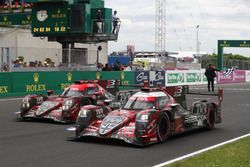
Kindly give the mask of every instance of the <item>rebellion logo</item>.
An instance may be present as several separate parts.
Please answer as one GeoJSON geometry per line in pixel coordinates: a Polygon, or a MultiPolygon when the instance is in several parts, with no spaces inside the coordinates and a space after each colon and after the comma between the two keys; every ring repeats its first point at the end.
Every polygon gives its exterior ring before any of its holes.
{"type": "Polygon", "coordinates": [[[99,132],[102,135],[104,135],[111,131],[113,129],[114,129],[121,124],[126,121],[126,117],[116,116],[109,116],[105,118],[102,123],[100,127],[99,132]]]}

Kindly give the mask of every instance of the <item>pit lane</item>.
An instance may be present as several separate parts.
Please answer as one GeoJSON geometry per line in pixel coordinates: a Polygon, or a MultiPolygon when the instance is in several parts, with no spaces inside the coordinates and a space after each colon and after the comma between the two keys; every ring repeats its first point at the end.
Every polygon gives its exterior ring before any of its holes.
{"type": "MultiPolygon", "coordinates": [[[[238,84],[222,85],[225,89],[224,94],[224,100],[222,104],[223,119],[223,123],[216,126],[213,131],[197,131],[176,136],[171,138],[166,142],[162,144],[157,144],[144,148],[140,148],[128,145],[122,142],[110,140],[106,141],[89,138],[84,139],[79,142],[72,141],[70,137],[72,135],[64,130],[71,125],[64,125],[47,122],[21,122],[15,120],[14,112],[18,110],[21,104],[21,100],[0,101],[1,108],[0,113],[0,166],[7,167],[19,166],[20,167],[47,167],[51,166],[70,167],[89,166],[93,167],[104,166],[120,166],[124,167],[133,166],[142,167],[155,165],[181,156],[231,139],[246,134],[250,132],[249,119],[250,121],[250,111],[249,109],[250,103],[249,99],[250,95],[250,83],[248,84],[238,84]]],[[[207,86],[197,86],[193,88],[205,91],[207,86]]]]}

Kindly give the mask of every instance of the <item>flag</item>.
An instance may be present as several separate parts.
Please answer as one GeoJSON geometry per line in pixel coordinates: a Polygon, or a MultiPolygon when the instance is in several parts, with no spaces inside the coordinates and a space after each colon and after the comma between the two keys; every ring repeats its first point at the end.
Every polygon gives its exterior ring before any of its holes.
{"type": "Polygon", "coordinates": [[[238,68],[237,66],[234,66],[230,68],[225,71],[224,71],[223,75],[226,76],[228,76],[232,74],[232,72],[238,68]]]}

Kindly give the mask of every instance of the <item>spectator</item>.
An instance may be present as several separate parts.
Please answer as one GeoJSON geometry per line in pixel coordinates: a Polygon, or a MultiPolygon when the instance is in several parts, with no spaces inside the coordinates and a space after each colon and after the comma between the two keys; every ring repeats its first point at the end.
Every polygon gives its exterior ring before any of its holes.
{"type": "Polygon", "coordinates": [[[13,63],[13,67],[16,68],[18,68],[22,66],[19,64],[19,60],[15,60],[13,63]]]}
{"type": "Polygon", "coordinates": [[[121,69],[120,70],[121,66],[121,65],[119,61],[116,61],[116,62],[113,69],[115,71],[120,71],[121,69]]]}
{"type": "Polygon", "coordinates": [[[210,63],[209,65],[205,72],[205,76],[207,77],[208,85],[207,85],[209,93],[212,88],[213,93],[214,91],[214,79],[216,76],[216,75],[215,71],[219,71],[220,70],[216,70],[210,63]],[[211,86],[211,89],[210,88],[211,86]]]}
{"type": "Polygon", "coordinates": [[[114,13],[112,17],[112,21],[113,27],[112,33],[116,33],[118,31],[116,31],[119,20],[119,18],[117,16],[117,11],[114,11],[114,13]]]}
{"type": "Polygon", "coordinates": [[[24,68],[27,67],[27,63],[25,61],[23,65],[24,68]]]}
{"type": "Polygon", "coordinates": [[[107,64],[105,64],[105,67],[101,70],[106,71],[111,71],[111,69],[109,65],[107,64]]]}
{"type": "Polygon", "coordinates": [[[8,64],[4,63],[3,70],[4,71],[9,71],[9,69],[8,64]]]}
{"type": "Polygon", "coordinates": [[[103,27],[102,23],[103,25],[102,20],[102,15],[101,10],[97,10],[96,18],[96,22],[98,30],[97,29],[98,33],[102,33],[102,25],[103,27]]]}
{"type": "Polygon", "coordinates": [[[41,61],[39,61],[37,65],[37,67],[43,67],[43,65],[41,61]]]}
{"type": "Polygon", "coordinates": [[[132,71],[132,65],[130,64],[128,64],[124,70],[125,71],[132,71]]]}
{"type": "Polygon", "coordinates": [[[101,71],[103,68],[103,64],[102,63],[98,63],[97,66],[98,71],[101,71]]]}

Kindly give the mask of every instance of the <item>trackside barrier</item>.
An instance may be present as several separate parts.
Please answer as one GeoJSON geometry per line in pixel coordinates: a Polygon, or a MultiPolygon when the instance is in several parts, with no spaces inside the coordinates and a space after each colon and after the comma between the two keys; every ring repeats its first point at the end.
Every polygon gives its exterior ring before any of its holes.
{"type": "Polygon", "coordinates": [[[170,86],[187,85],[196,85],[203,84],[207,83],[207,80],[205,75],[204,74],[205,71],[203,70],[176,70],[174,71],[166,71],[165,77],[165,81],[166,85],[170,86]]]}
{"type": "Polygon", "coordinates": [[[221,84],[230,83],[242,83],[246,82],[246,71],[244,70],[237,70],[233,71],[230,75],[224,75],[224,72],[218,72],[217,75],[217,83],[221,84]]]}
{"type": "Polygon", "coordinates": [[[245,73],[246,78],[246,82],[250,82],[250,70],[246,70],[245,73]]]}
{"type": "MultiPolygon", "coordinates": [[[[69,85],[76,80],[93,80],[97,79],[108,80],[120,80],[123,85],[136,85],[140,84],[143,85],[143,81],[147,80],[150,86],[155,86],[160,85],[165,86],[192,85],[206,84],[207,82],[206,78],[204,74],[205,70],[183,70],[161,71],[98,71],[55,71],[47,72],[43,71],[39,72],[4,72],[0,73],[0,97],[20,96],[24,96],[25,94],[38,93],[46,93],[46,90],[54,90],[55,93],[59,93],[63,91],[69,85]]],[[[236,70],[227,78],[231,77],[231,80],[224,81],[225,77],[222,72],[217,74],[218,83],[236,83],[250,81],[250,71],[236,70]]],[[[120,90],[134,89],[132,87],[124,86],[123,88],[121,85],[120,90]]]]}
{"type": "Polygon", "coordinates": [[[21,96],[27,94],[36,93],[40,94],[41,93],[46,93],[46,90],[54,90],[55,93],[60,93],[68,86],[76,80],[85,80],[106,79],[113,80],[115,79],[120,80],[123,84],[127,85],[131,85],[135,84],[134,81],[134,72],[115,71],[113,72],[104,72],[92,71],[60,72],[12,72],[0,73],[0,97],[21,96]]]}

